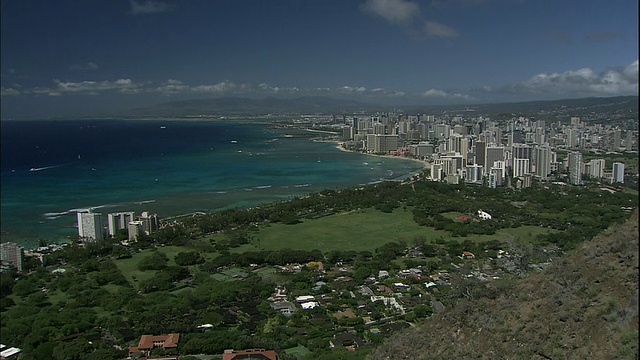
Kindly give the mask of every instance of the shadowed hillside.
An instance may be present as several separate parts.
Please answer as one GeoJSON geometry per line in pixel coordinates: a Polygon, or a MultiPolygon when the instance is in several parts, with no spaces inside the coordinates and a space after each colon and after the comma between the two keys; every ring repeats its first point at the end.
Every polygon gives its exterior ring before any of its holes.
{"type": "Polygon", "coordinates": [[[473,358],[490,359],[638,359],[638,215],[637,210],[625,224],[608,230],[564,257],[557,260],[543,270],[524,279],[499,281],[485,285],[476,281],[466,283],[454,290],[459,297],[454,306],[417,327],[391,337],[371,355],[371,359],[469,359],[473,358]]]}

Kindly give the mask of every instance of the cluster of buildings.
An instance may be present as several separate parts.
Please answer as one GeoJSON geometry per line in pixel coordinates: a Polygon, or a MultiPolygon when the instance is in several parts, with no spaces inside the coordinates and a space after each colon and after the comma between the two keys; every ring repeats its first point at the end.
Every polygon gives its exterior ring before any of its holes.
{"type": "Polygon", "coordinates": [[[140,216],[136,217],[134,212],[120,212],[107,214],[106,228],[105,228],[102,215],[101,213],[96,213],[91,209],[77,212],[78,230],[78,234],[81,239],[90,241],[101,240],[105,238],[105,234],[111,237],[115,237],[121,230],[126,229],[129,241],[134,241],[142,234],[149,235],[158,230],[159,226],[159,220],[157,214],[151,214],[148,212],[142,212],[140,216]]]}
{"type": "Polygon", "coordinates": [[[569,173],[569,183],[581,185],[583,176],[587,175],[611,183],[624,182],[624,163],[614,163],[611,170],[605,169],[605,159],[596,159],[584,162],[581,154],[588,152],[596,153],[626,151],[637,151],[637,130],[627,130],[600,124],[588,125],[578,117],[571,117],[569,123],[555,122],[548,124],[543,120],[532,120],[525,117],[513,118],[508,121],[499,123],[487,118],[479,117],[468,120],[455,116],[438,120],[433,115],[420,115],[410,116],[383,113],[365,117],[333,118],[334,126],[341,127],[341,139],[347,149],[377,154],[404,154],[431,161],[431,180],[452,183],[468,182],[496,187],[515,180],[515,187],[529,187],[533,179],[545,181],[556,174],[569,173]]]}

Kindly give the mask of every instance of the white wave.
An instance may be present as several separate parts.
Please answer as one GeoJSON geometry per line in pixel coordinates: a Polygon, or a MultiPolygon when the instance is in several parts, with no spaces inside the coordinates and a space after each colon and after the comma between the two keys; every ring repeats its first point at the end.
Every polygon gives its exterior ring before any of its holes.
{"type": "Polygon", "coordinates": [[[46,216],[44,217],[48,220],[54,220],[60,217],[61,216],[46,216]]]}
{"type": "Polygon", "coordinates": [[[66,211],[62,212],[55,212],[45,213],[44,216],[48,218],[51,217],[58,217],[60,216],[69,214],[69,211],[66,211]]]}
{"type": "Polygon", "coordinates": [[[299,185],[295,185],[293,186],[298,188],[301,187],[307,187],[311,185],[312,184],[300,184],[299,185]]]}
{"type": "Polygon", "coordinates": [[[263,186],[256,186],[255,189],[263,189],[270,188],[273,186],[271,185],[265,185],[263,186]]]}
{"type": "Polygon", "coordinates": [[[246,188],[243,190],[248,191],[253,191],[253,189],[251,188],[246,188]]]}
{"type": "Polygon", "coordinates": [[[217,191],[214,193],[221,194],[225,194],[228,192],[226,191],[217,191]]]}
{"type": "Polygon", "coordinates": [[[135,204],[140,205],[148,203],[153,203],[157,200],[153,199],[151,200],[146,200],[138,202],[134,202],[135,204]]]}

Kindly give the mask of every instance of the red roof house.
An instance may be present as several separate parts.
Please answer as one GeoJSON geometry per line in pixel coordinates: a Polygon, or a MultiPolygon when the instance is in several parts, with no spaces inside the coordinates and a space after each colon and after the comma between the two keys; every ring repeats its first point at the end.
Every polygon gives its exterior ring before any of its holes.
{"type": "Polygon", "coordinates": [[[129,352],[130,354],[138,352],[148,352],[156,348],[173,349],[177,348],[178,343],[180,334],[178,333],[171,333],[167,335],[142,335],[138,347],[129,347],[129,352]]]}

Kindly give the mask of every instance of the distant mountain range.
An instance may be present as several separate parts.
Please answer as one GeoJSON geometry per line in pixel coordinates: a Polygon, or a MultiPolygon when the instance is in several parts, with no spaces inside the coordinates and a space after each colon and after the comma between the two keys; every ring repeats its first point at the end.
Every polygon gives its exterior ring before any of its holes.
{"type": "Polygon", "coordinates": [[[157,106],[135,109],[128,114],[135,116],[173,116],[206,115],[242,114],[299,113],[313,113],[350,112],[371,109],[372,105],[352,100],[345,100],[322,97],[307,96],[291,99],[284,99],[269,97],[262,99],[257,99],[237,97],[230,97],[176,101],[164,103],[157,106]]]}
{"type": "MultiPolygon", "coordinates": [[[[313,113],[326,113],[347,114],[362,111],[388,111],[393,105],[374,104],[352,100],[313,96],[306,96],[297,98],[285,99],[270,97],[259,99],[236,97],[229,97],[175,101],[163,103],[155,106],[134,109],[122,114],[128,116],[163,116],[228,115],[234,114],[243,115],[313,113]]],[[[510,103],[464,105],[443,105],[439,106],[425,105],[395,105],[406,113],[434,113],[454,111],[473,111],[481,113],[511,112],[532,114],[547,111],[558,112],[565,108],[578,111],[606,111],[612,107],[629,109],[637,113],[638,107],[638,96],[622,96],[618,97],[600,98],[595,97],[546,101],[537,101],[510,103]]]]}

